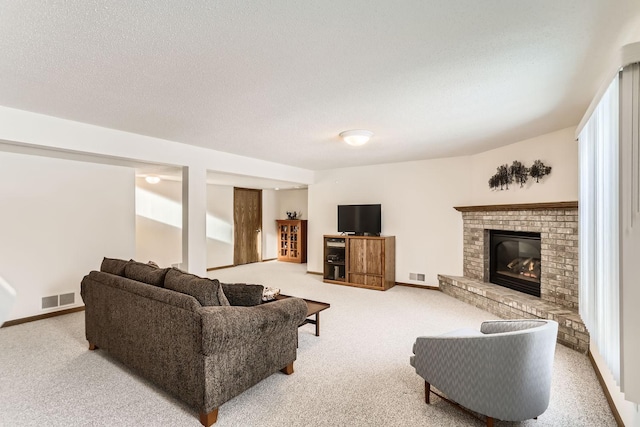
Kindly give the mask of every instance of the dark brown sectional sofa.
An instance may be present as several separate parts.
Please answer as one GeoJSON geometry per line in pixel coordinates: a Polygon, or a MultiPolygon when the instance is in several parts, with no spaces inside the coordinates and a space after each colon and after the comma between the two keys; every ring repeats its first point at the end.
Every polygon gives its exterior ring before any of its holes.
{"type": "Polygon", "coordinates": [[[104,258],[100,271],[92,271],[82,279],[81,294],[85,304],[86,334],[90,349],[100,348],[147,379],[199,411],[201,423],[207,427],[216,421],[218,409],[221,405],[277,371],[292,373],[297,350],[297,328],[306,318],[307,304],[300,298],[290,298],[260,305],[263,286],[239,284],[222,284],[215,280],[205,279],[174,269],[162,269],[138,262],[104,258]]]}

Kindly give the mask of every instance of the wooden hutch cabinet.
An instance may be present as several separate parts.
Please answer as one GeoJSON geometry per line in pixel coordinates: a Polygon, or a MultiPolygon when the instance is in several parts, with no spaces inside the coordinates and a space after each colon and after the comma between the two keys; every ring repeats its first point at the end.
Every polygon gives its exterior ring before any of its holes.
{"type": "Polygon", "coordinates": [[[299,263],[307,263],[307,220],[276,220],[278,233],[278,260],[281,261],[299,263]]]}
{"type": "Polygon", "coordinates": [[[376,236],[360,236],[326,235],[324,239],[324,270],[323,274],[324,282],[360,287],[369,289],[386,290],[395,285],[395,236],[380,237],[376,236]]]}

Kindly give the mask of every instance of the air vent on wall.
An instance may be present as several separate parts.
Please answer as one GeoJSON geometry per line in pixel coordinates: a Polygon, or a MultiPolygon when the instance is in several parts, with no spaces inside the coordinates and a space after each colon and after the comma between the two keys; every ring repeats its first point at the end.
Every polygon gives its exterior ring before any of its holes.
{"type": "Polygon", "coordinates": [[[73,304],[75,301],[75,293],[71,293],[63,294],[59,295],[59,305],[64,305],[73,304]]]}
{"type": "Polygon", "coordinates": [[[75,292],[57,295],[52,296],[42,297],[42,306],[41,304],[42,309],[47,309],[54,308],[60,306],[74,304],[75,302],[75,292]]]}
{"type": "Polygon", "coordinates": [[[424,283],[425,279],[425,274],[421,273],[410,273],[410,280],[423,281],[424,283]]]}
{"type": "Polygon", "coordinates": [[[51,296],[45,297],[42,298],[42,309],[46,309],[56,307],[58,306],[58,297],[56,294],[55,296],[51,296]]]}

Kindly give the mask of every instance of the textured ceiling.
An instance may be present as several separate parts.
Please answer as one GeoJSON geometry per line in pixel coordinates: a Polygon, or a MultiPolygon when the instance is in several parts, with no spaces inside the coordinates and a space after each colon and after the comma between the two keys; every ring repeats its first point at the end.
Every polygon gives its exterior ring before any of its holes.
{"type": "Polygon", "coordinates": [[[0,105],[191,144],[314,170],[471,154],[577,124],[604,78],[610,57],[640,21],[640,0],[505,0],[375,1],[367,0],[281,1],[104,1],[0,1],[0,105]],[[370,143],[357,149],[339,141],[338,132],[356,128],[370,129],[375,134],[370,143]]]}

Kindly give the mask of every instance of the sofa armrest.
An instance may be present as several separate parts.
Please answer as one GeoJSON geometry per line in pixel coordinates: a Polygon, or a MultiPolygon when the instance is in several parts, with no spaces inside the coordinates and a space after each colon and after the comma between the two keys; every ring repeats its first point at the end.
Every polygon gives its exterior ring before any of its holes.
{"type": "Polygon", "coordinates": [[[304,300],[299,298],[289,298],[251,307],[222,306],[218,307],[204,307],[199,310],[202,321],[202,353],[208,355],[218,351],[223,351],[249,342],[253,342],[275,334],[279,332],[297,328],[306,319],[307,306],[304,300]]]}

